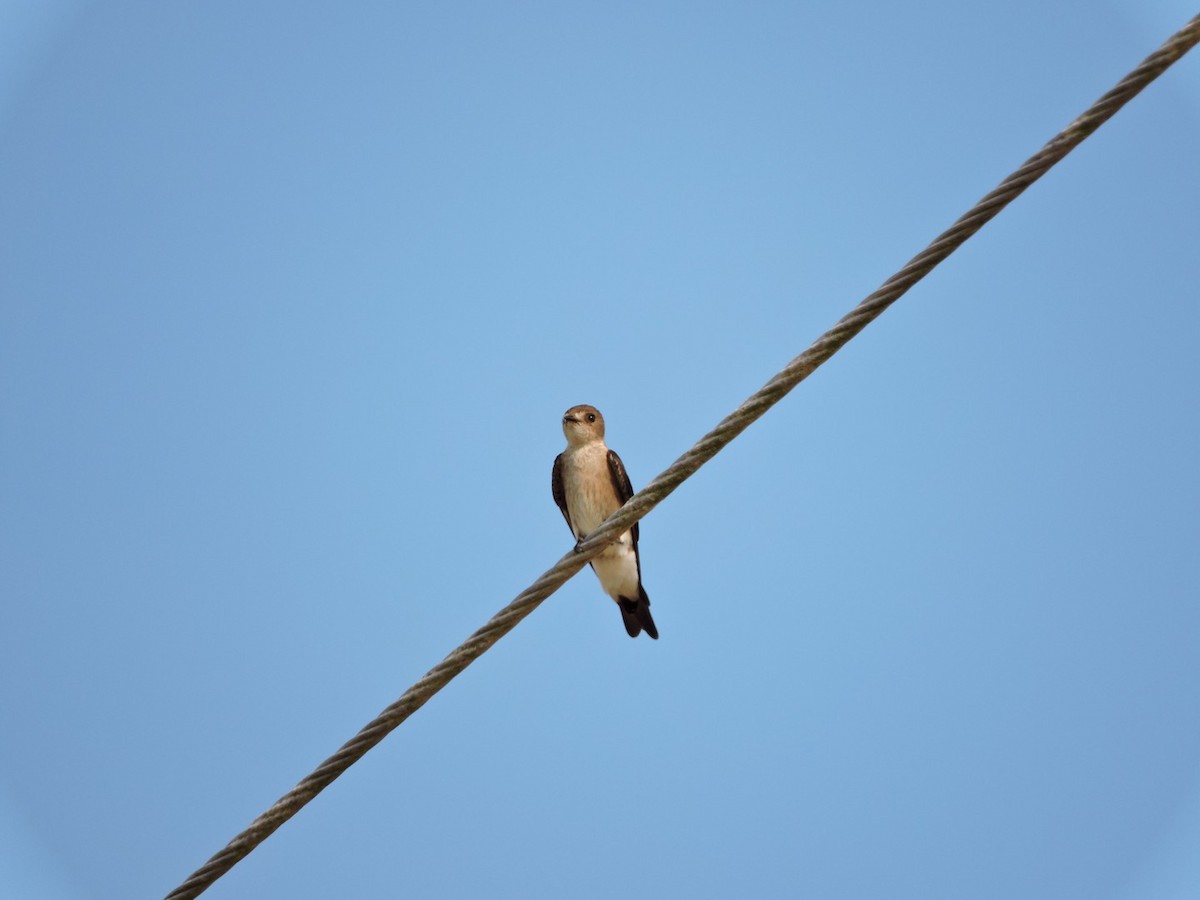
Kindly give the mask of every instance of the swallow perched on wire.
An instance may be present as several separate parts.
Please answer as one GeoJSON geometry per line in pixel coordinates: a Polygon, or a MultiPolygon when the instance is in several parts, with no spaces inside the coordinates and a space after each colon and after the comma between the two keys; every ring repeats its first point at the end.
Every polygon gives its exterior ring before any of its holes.
{"type": "MultiPolygon", "coordinates": [[[[562,426],[568,447],[555,458],[552,474],[552,495],[577,540],[582,540],[628,500],[634,492],[622,461],[604,442],[605,426],[603,417],[594,406],[578,404],[563,415],[562,426]]],[[[638,524],[636,523],[590,562],[603,588],[619,606],[626,631],[633,638],[643,631],[653,639],[658,639],[658,632],[649,609],[650,601],[641,583],[638,524]]]]}

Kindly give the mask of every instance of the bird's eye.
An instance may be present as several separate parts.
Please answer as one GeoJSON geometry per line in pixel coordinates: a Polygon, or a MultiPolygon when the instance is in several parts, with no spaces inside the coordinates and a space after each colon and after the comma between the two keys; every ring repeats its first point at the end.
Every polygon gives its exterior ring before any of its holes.
{"type": "Polygon", "coordinates": [[[596,420],[596,416],[593,414],[588,414],[587,417],[587,421],[590,423],[594,423],[596,420]]]}

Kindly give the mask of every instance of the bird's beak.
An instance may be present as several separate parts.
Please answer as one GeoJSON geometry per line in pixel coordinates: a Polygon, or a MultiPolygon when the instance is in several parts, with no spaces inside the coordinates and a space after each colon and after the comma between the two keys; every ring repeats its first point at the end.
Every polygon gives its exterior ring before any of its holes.
{"type": "Polygon", "coordinates": [[[564,415],[563,420],[563,424],[570,423],[574,423],[578,421],[576,417],[572,415],[564,415]]]}

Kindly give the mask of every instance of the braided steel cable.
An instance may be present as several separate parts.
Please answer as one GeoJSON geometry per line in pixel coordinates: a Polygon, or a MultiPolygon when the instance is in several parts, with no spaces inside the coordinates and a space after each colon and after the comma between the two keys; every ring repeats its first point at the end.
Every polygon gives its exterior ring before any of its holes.
{"type": "Polygon", "coordinates": [[[289,791],[169,895],[166,900],[192,898],[203,892],[509,631],[617,537],[636,523],[703,465],[848,342],[1005,207],[1200,41],[1199,14],[931,243],[716,426],[579,544],[425,675],[302,781],[289,791]]]}

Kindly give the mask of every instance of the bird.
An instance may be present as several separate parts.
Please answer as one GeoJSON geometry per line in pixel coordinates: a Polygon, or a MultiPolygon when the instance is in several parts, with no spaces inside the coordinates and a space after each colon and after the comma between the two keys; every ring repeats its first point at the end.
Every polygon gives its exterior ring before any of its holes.
{"type": "MultiPolygon", "coordinates": [[[[593,405],[572,406],[562,417],[562,428],[567,441],[567,448],[555,458],[552,473],[552,495],[578,543],[634,495],[633,489],[620,457],[605,445],[605,419],[593,405]]],[[[658,640],[658,630],[649,610],[650,602],[641,581],[638,523],[636,523],[590,562],[605,592],[618,604],[628,636],[636,637],[644,631],[650,638],[658,640]]]]}

